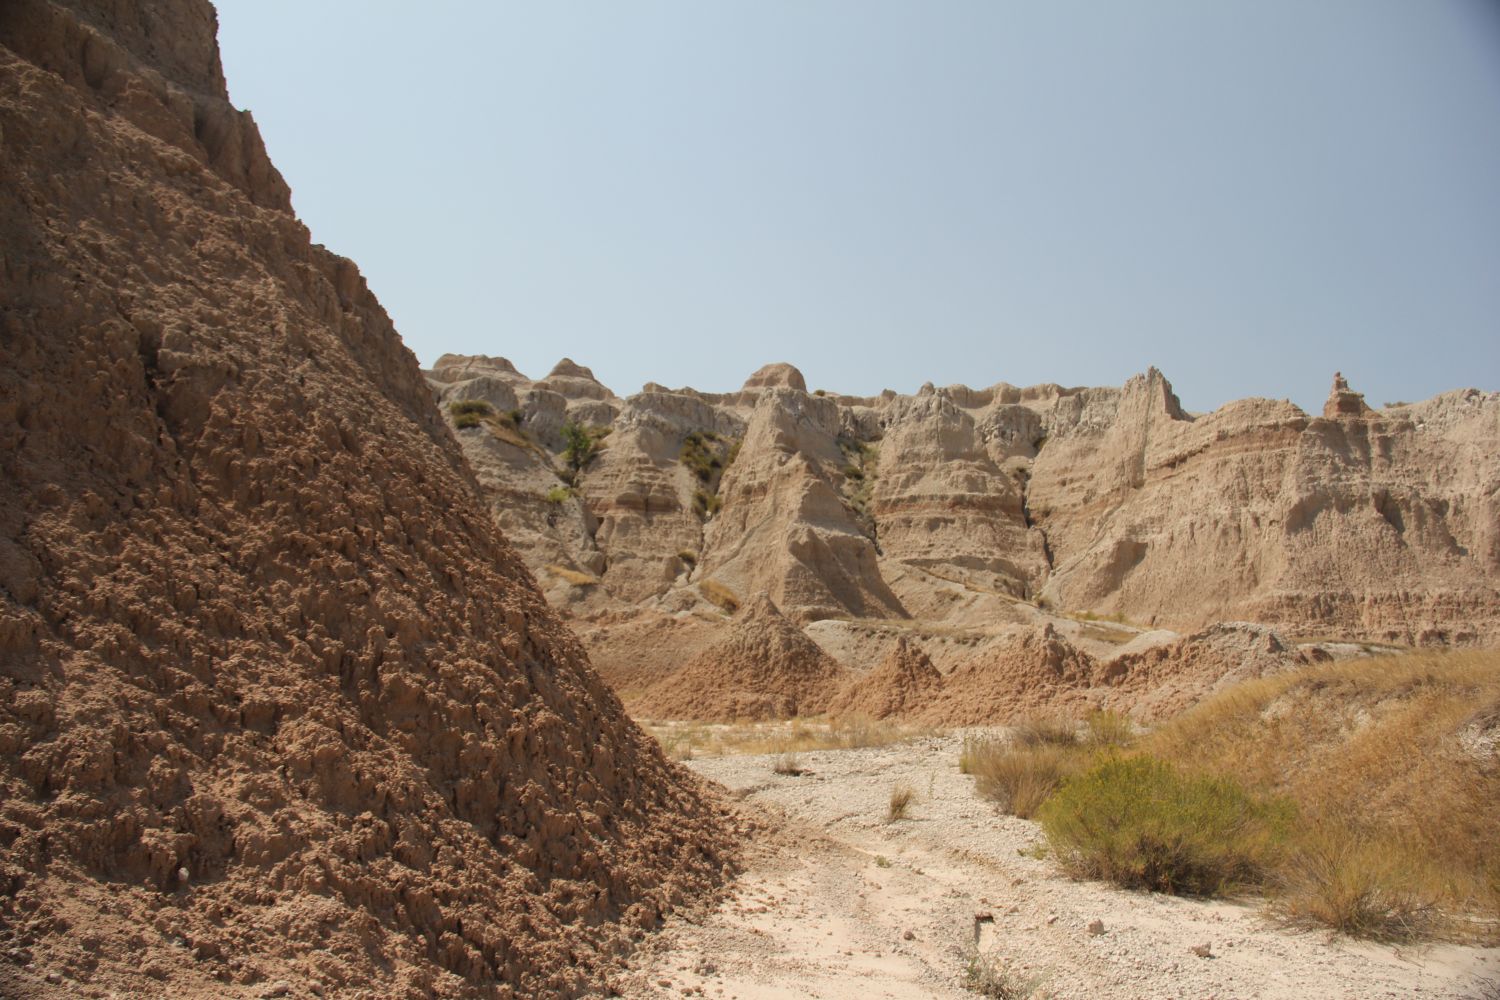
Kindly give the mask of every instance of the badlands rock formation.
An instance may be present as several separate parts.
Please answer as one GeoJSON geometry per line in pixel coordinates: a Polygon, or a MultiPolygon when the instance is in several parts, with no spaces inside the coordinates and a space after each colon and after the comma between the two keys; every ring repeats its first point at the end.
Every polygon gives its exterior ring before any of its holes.
{"type": "MultiPolygon", "coordinates": [[[[204,0],[9,0],[0,7],[0,785],[0,995],[226,996],[365,989],[382,996],[567,996],[597,990],[621,941],[721,875],[728,859],[718,806],[629,721],[497,529],[416,365],[353,264],[311,243],[248,115],[229,105],[215,43],[215,13],[204,0]]],[[[568,367],[526,389],[529,427],[550,447],[565,411],[607,424],[620,414],[585,370],[568,367]]],[[[575,509],[579,530],[558,543],[583,558],[597,534],[575,509]]],[[[508,403],[509,381],[485,368],[483,392],[508,403]]]]}
{"type": "Polygon", "coordinates": [[[924,708],[940,694],[944,683],[942,675],[918,645],[904,636],[900,636],[885,659],[875,669],[851,681],[830,701],[827,711],[833,716],[864,716],[879,719],[912,715],[924,708]]]}
{"type": "Polygon", "coordinates": [[[833,697],[848,680],[847,672],[780,612],[767,595],[760,594],[740,613],[725,636],[700,651],[678,670],[662,678],[632,703],[632,711],[649,718],[712,719],[758,719],[820,714],[826,712],[833,697]]]}
{"type": "Polygon", "coordinates": [[[961,628],[1033,622],[1036,611],[1097,614],[1186,633],[1223,619],[1262,622],[1291,633],[1410,643],[1500,642],[1500,393],[1459,390],[1419,403],[1373,409],[1338,375],[1323,416],[1310,416],[1286,401],[1243,399],[1201,416],[1184,412],[1164,375],[1152,368],[1120,388],[924,386],[917,394],[858,398],[806,391],[802,375],[788,365],[768,365],[731,394],[651,386],[621,399],[571,362],[533,383],[502,359],[446,357],[436,364],[429,380],[443,405],[478,398],[517,412],[519,429],[497,418],[457,433],[501,521],[555,603],[570,609],[588,642],[593,617],[627,608],[642,614],[704,613],[764,590],[796,621],[909,618],[961,628]],[[610,430],[565,497],[558,490],[560,427],[567,422],[610,430]]]}

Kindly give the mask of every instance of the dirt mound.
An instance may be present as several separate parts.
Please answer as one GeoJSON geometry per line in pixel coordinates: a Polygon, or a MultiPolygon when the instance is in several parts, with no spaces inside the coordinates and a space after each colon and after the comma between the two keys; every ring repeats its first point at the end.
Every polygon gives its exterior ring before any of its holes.
{"type": "Polygon", "coordinates": [[[945,677],[940,693],[916,714],[925,723],[940,726],[999,724],[1038,711],[1068,711],[1088,702],[1085,692],[1092,684],[1099,665],[1091,656],[1073,646],[1048,623],[1018,636],[1015,641],[989,648],[945,677]]]}
{"type": "Polygon", "coordinates": [[[1171,642],[1099,660],[1072,645],[1049,624],[981,652],[943,678],[943,688],[936,697],[907,714],[931,725],[956,726],[1001,723],[1036,713],[1080,716],[1096,708],[1118,711],[1148,722],[1173,716],[1225,688],[1246,680],[1333,658],[1319,647],[1297,647],[1266,626],[1232,621],[1214,625],[1171,642]]]}
{"type": "Polygon", "coordinates": [[[318,985],[326,996],[364,988],[383,996],[566,996],[597,989],[622,938],[721,876],[726,861],[721,814],[698,782],[671,764],[628,720],[497,531],[416,367],[353,264],[310,243],[248,117],[227,103],[208,4],[195,0],[142,4],[13,0],[0,8],[0,316],[0,939],[0,995],[257,996],[318,985]]]}
{"type": "Polygon", "coordinates": [[[1164,719],[1195,705],[1212,694],[1246,680],[1333,659],[1328,653],[1316,647],[1297,647],[1266,626],[1241,622],[1218,623],[1171,643],[1119,656],[1102,666],[1097,681],[1110,687],[1106,703],[1145,721],[1164,719]]]}
{"type": "Polygon", "coordinates": [[[943,685],[943,677],[920,647],[903,635],[898,638],[895,645],[882,663],[865,675],[849,682],[829,703],[827,710],[832,715],[865,715],[878,719],[905,714],[924,706],[938,695],[943,685]]]}
{"type": "Polygon", "coordinates": [[[768,596],[761,593],[736,617],[728,634],[693,656],[681,669],[648,688],[631,707],[635,715],[659,719],[720,719],[788,717],[821,713],[847,678],[847,672],[780,612],[768,596]]]}

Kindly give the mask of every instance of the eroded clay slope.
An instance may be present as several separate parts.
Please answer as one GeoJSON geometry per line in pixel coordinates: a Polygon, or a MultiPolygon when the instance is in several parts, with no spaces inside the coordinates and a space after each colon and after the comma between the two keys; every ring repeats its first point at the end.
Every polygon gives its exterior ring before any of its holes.
{"type": "Polygon", "coordinates": [[[415,363],[352,263],[311,244],[248,116],[229,106],[214,44],[215,12],[201,0],[140,2],[9,0],[0,14],[0,640],[0,994],[262,996],[282,982],[339,996],[360,987],[385,996],[572,995],[597,988],[624,936],[719,877],[726,861],[717,807],[630,722],[501,537],[415,363]]]}
{"type": "Polygon", "coordinates": [[[632,711],[640,717],[660,719],[759,719],[817,715],[826,711],[832,698],[848,680],[847,671],[786,618],[767,595],[759,594],[741,611],[723,636],[691,657],[683,666],[647,688],[631,702],[632,711]]]}
{"type": "Polygon", "coordinates": [[[1191,631],[1220,620],[1251,620],[1300,634],[1413,643],[1500,642],[1500,394],[1465,390],[1374,411],[1339,377],[1322,416],[1311,417],[1288,402],[1247,398],[1200,416],[1183,411],[1167,379],[1154,369],[1118,388],[924,386],[917,394],[859,398],[812,391],[790,365],[767,365],[735,393],[717,395],[655,386],[622,400],[590,380],[563,392],[523,379],[503,360],[448,357],[430,375],[444,404],[486,397],[489,367],[517,386],[514,426],[495,420],[459,432],[462,443],[507,518],[528,517],[526,531],[507,522],[552,599],[582,621],[632,608],[671,615],[733,608],[745,595],[765,590],[796,621],[909,618],[965,629],[1032,622],[1037,612],[1118,616],[1141,625],[1191,631]],[[598,447],[561,494],[558,470],[567,472],[556,428],[569,421],[598,429],[598,447]]]}
{"type": "Polygon", "coordinates": [[[1115,393],[1085,393],[1056,405],[1044,446],[1032,465],[1028,503],[1033,521],[1046,532],[1054,566],[1040,592],[1058,608],[1097,610],[1185,629],[1216,620],[1241,619],[1368,638],[1420,643],[1497,641],[1500,629],[1500,394],[1467,390],[1377,411],[1349,405],[1347,384],[1337,381],[1324,417],[1310,418],[1289,403],[1246,399],[1195,419],[1182,412],[1166,380],[1154,370],[1115,393]]]}

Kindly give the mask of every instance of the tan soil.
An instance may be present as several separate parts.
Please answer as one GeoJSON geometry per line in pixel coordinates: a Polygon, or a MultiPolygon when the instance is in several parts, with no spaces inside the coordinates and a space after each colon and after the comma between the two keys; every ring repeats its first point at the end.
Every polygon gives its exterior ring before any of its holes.
{"type": "Polygon", "coordinates": [[[732,857],[717,800],[630,722],[497,530],[415,364],[353,264],[310,242],[248,116],[229,105],[214,43],[215,12],[202,0],[11,0],[0,7],[0,679],[0,995],[250,997],[278,991],[388,997],[577,995],[598,989],[618,952],[672,907],[719,881],[732,857]]]}
{"type": "Polygon", "coordinates": [[[630,702],[632,714],[645,718],[674,719],[759,719],[821,714],[847,678],[847,671],[782,614],[769,597],[761,593],[735,617],[728,634],[691,658],[681,669],[654,684],[630,702]]]}
{"type": "Polygon", "coordinates": [[[801,754],[802,777],[775,774],[775,756],[704,758],[690,765],[772,816],[782,831],[762,840],[722,906],[673,917],[634,962],[622,992],[635,1000],[695,995],[733,1000],[877,1000],[973,1000],[962,984],[965,951],[978,935],[980,949],[1055,1000],[1301,1000],[1308,997],[1355,1000],[1377,997],[1480,998],[1500,980],[1500,950],[1448,945],[1398,948],[1285,929],[1269,920],[1255,900],[1206,901],[1131,892],[1063,877],[1049,860],[1032,857],[1040,829],[1029,821],[999,815],[956,767],[960,739],[948,737],[883,748],[801,754]],[[918,796],[907,821],[884,822],[891,787],[900,781],[915,787],[918,796]],[[1201,958],[1191,949],[1208,944],[1211,958],[1201,958]]]}
{"type": "Polygon", "coordinates": [[[827,705],[829,715],[862,715],[877,719],[913,713],[937,697],[943,686],[943,677],[920,647],[906,636],[899,636],[888,655],[874,670],[849,682],[827,705]]]}

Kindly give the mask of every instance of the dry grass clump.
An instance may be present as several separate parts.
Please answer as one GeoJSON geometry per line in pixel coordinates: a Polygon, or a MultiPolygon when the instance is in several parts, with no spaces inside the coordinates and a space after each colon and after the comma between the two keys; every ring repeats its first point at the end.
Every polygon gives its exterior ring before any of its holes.
{"type": "Polygon", "coordinates": [[[1310,926],[1322,926],[1350,936],[1393,941],[1412,940],[1432,930],[1439,916],[1432,898],[1422,890],[1423,884],[1441,876],[1438,872],[1407,868],[1413,860],[1403,851],[1342,825],[1310,831],[1299,839],[1296,850],[1280,874],[1280,894],[1274,907],[1288,922],[1310,926]]]}
{"type": "Polygon", "coordinates": [[[1056,746],[1074,746],[1078,741],[1078,723],[1074,720],[1059,716],[1032,716],[1014,723],[1010,728],[1012,742],[1021,747],[1056,746]]]}
{"type": "Polygon", "coordinates": [[[960,771],[975,775],[977,791],[997,801],[1008,814],[1030,819],[1068,776],[1086,769],[1100,752],[1128,745],[1134,736],[1129,719],[1111,712],[1094,712],[1082,723],[1056,716],[1026,718],[1011,727],[1009,739],[982,735],[966,737],[960,759],[960,771]]]}
{"type": "Polygon", "coordinates": [[[916,791],[911,785],[905,782],[899,782],[891,789],[886,820],[889,823],[907,818],[909,810],[916,798],[916,791]]]}
{"type": "Polygon", "coordinates": [[[801,765],[799,756],[794,751],[785,751],[778,755],[773,765],[773,771],[779,775],[788,776],[800,776],[807,772],[801,765]]]}
{"type": "Polygon", "coordinates": [[[1350,933],[1389,938],[1426,931],[1461,936],[1500,937],[1500,788],[1500,651],[1426,652],[1337,662],[1242,684],[1186,714],[1149,738],[1148,748],[1165,759],[1191,764],[1209,773],[1236,774],[1252,789],[1296,802],[1303,831],[1277,881],[1278,908],[1291,919],[1315,921],[1350,933]],[[1461,912],[1489,919],[1487,926],[1455,920],[1461,912]]]}
{"type": "Polygon", "coordinates": [[[1006,750],[986,758],[972,772],[976,778],[976,788],[982,794],[997,801],[1004,811],[1021,818],[1032,818],[1040,807],[1060,786],[1064,778],[1081,767],[1084,758],[1077,751],[1053,745],[1017,750],[1006,750]]]}
{"type": "Polygon", "coordinates": [[[963,982],[965,988],[976,995],[994,1000],[1028,1000],[1039,995],[1040,980],[1034,977],[1028,977],[1011,968],[1003,958],[993,952],[981,951],[977,944],[970,943],[963,948],[964,973],[963,982]]]}
{"type": "Polygon", "coordinates": [[[550,564],[545,567],[549,573],[575,586],[590,586],[597,585],[600,581],[596,576],[556,564],[550,564]]]}
{"type": "Polygon", "coordinates": [[[930,729],[871,719],[861,714],[827,719],[801,719],[731,723],[645,722],[644,726],[675,759],[688,759],[697,756],[800,753],[886,746],[932,734],[930,729]]]}
{"type": "Polygon", "coordinates": [[[698,585],[699,591],[706,599],[717,606],[728,614],[733,614],[738,611],[741,604],[739,597],[725,585],[711,579],[702,581],[698,585]]]}

